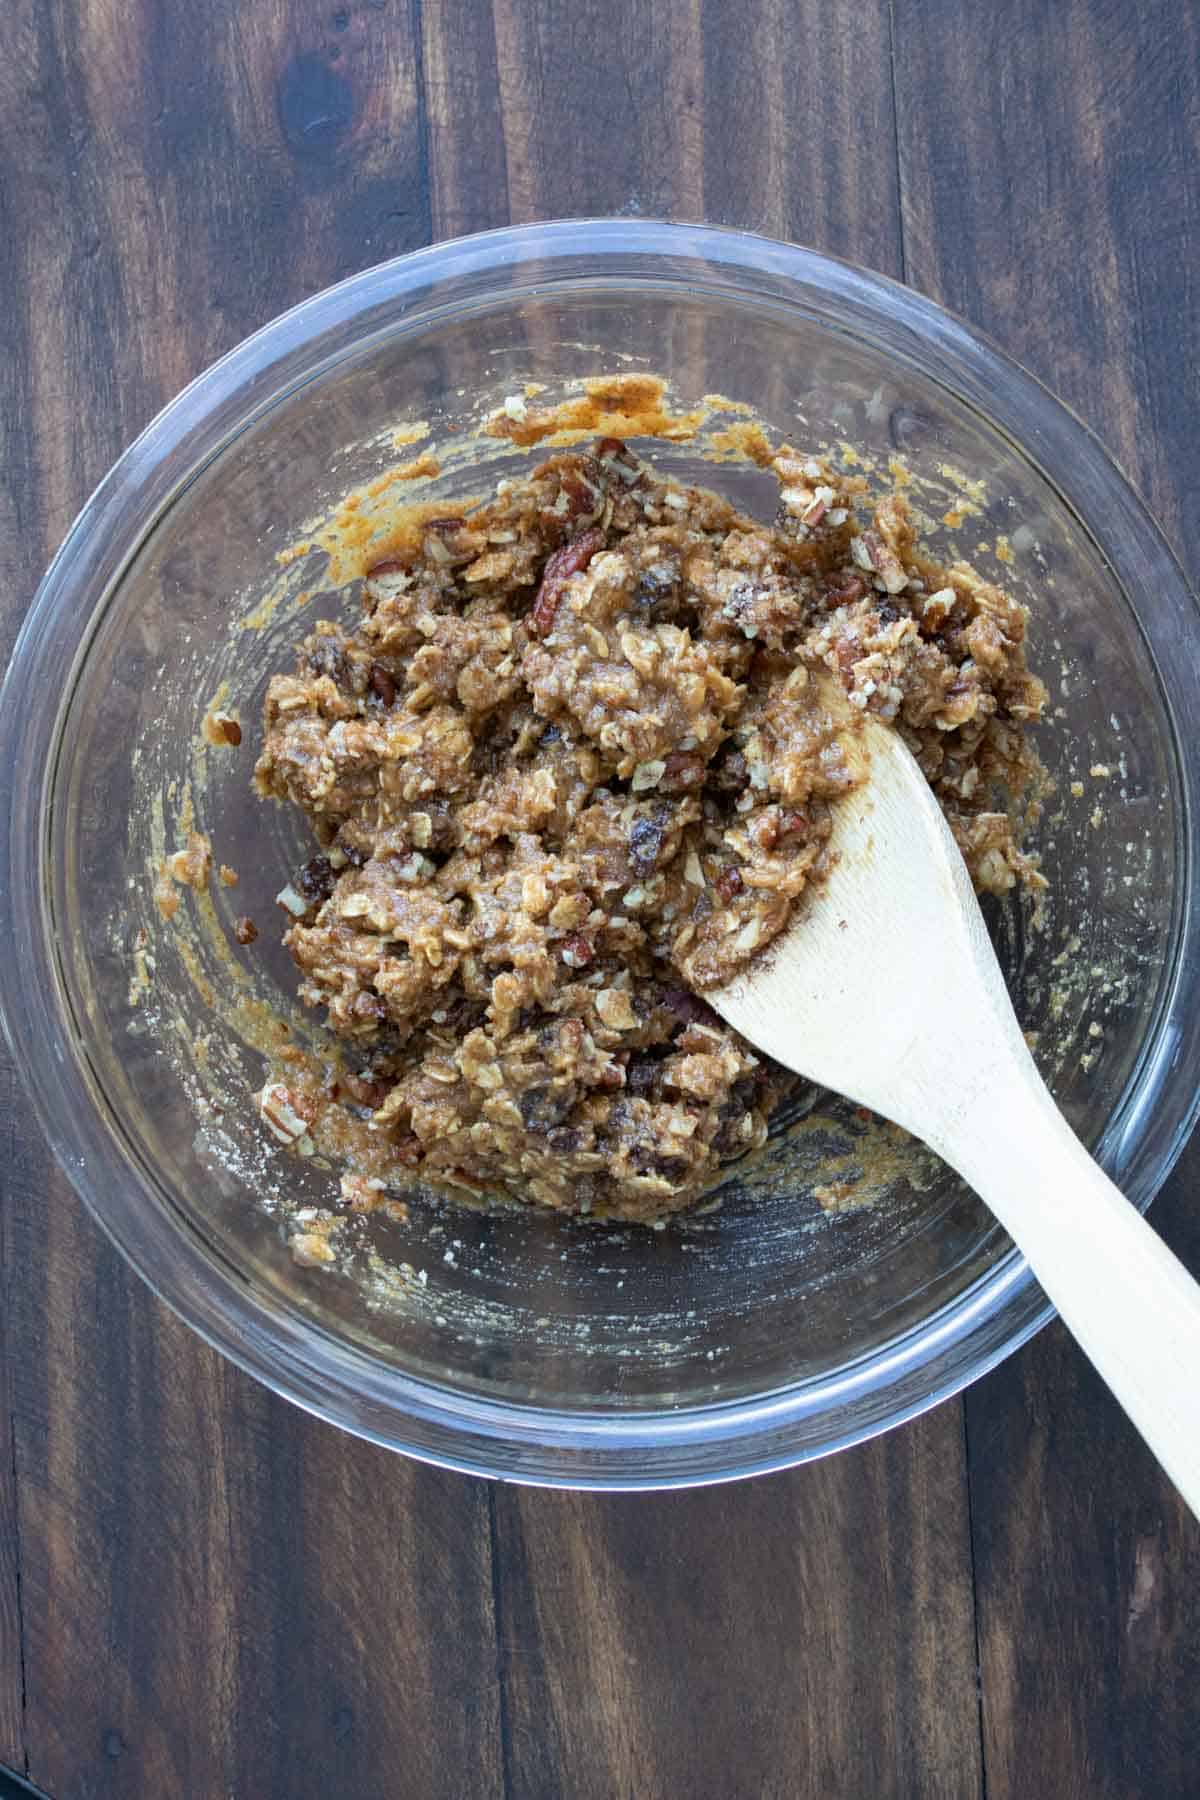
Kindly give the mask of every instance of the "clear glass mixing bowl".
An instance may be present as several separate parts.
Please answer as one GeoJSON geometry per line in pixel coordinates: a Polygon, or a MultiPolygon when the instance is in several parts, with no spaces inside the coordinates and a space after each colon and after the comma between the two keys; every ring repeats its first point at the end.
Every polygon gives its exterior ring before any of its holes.
{"type": "MultiPolygon", "coordinates": [[[[285,1203],[328,1203],[337,1176],[265,1150],[249,1099],[264,1065],[204,1000],[236,985],[218,932],[181,937],[149,904],[158,858],[171,846],[188,784],[217,858],[241,870],[240,887],[214,890],[216,926],[246,911],[268,926],[239,962],[254,990],[291,1009],[295,975],[273,938],[271,895],[305,852],[297,822],[251,798],[249,780],[262,689],[302,628],[354,601],[323,589],[320,554],[279,569],[275,554],[348,489],[396,463],[395,426],[423,419],[440,442],[532,378],[559,394],[574,377],[641,368],[667,375],[681,404],[715,391],[747,403],[780,436],[903,456],[935,484],[950,466],[986,484],[964,548],[1007,537],[1013,557],[1004,574],[1033,605],[1032,658],[1053,687],[1056,715],[1040,744],[1059,787],[1039,834],[1052,889],[1041,932],[1014,906],[993,919],[1014,994],[1062,1108],[1114,1178],[1143,1207],[1170,1169],[1196,1114],[1200,939],[1194,896],[1200,690],[1196,607],[1165,544],[1130,487],[1086,430],[1026,374],[938,307],[884,280],[793,247],[736,232],[601,220],[520,228],[439,246],[352,278],[275,321],[194,382],[131,447],[84,509],[41,587],[15,651],[0,702],[6,856],[0,911],[4,1020],[45,1130],[84,1200],[151,1287],[214,1345],[283,1394],[344,1427],[441,1464],[533,1482],[630,1487],[710,1481],[793,1463],[862,1439],[958,1390],[1028,1337],[1049,1313],[1023,1262],[977,1201],[944,1171],[904,1158],[883,1204],[827,1216],[812,1196],[827,1155],[855,1157],[861,1121],[822,1100],[727,1185],[722,1209],[661,1233],[566,1225],[531,1213],[488,1216],[416,1203],[410,1223],[365,1232],[348,1271],[299,1268],[289,1251],[285,1203]],[[240,753],[200,748],[199,720],[222,678],[247,727],[240,753]],[[245,627],[252,603],[282,581],[283,599],[245,627]]],[[[694,443],[653,446],[665,467],[762,503],[764,479],[748,466],[703,464],[694,443]]],[[[489,479],[524,466],[522,452],[496,445],[489,479]]],[[[452,498],[473,485],[460,462],[433,490],[452,498]]]]}

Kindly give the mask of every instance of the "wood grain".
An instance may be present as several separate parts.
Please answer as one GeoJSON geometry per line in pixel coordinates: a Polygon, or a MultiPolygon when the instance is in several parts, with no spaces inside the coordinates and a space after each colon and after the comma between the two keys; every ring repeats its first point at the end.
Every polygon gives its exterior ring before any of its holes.
{"type": "MultiPolygon", "coordinates": [[[[541,215],[663,212],[783,232],[913,281],[963,309],[1045,373],[1113,442],[1194,561],[1196,358],[1179,357],[1181,320],[1195,316],[1195,15],[1191,9],[1072,0],[1057,9],[927,6],[830,8],[808,0],[692,0],[654,9],[629,0],[214,0],[14,1],[0,61],[0,570],[0,650],[75,510],[125,442],[198,369],[281,309],[340,276],[435,237],[541,215]]],[[[769,1794],[973,1795],[982,1785],[961,1408],[956,1402],[877,1445],[772,1480],[703,1494],[609,1499],[496,1490],[419,1468],[338,1436],[272,1398],[205,1350],[129,1274],[55,1173],[6,1070],[1,1345],[9,1393],[0,1442],[0,1750],[54,1795],[324,1796],[769,1794]],[[8,1419],[15,1435],[26,1694],[21,1712],[8,1419]]],[[[989,1793],[1186,1795],[1197,1647],[1195,1541],[1152,1468],[1069,1348],[1049,1334],[969,1400],[989,1793]]],[[[1186,1170],[1155,1214],[1195,1267],[1186,1170]]]]}
{"type": "Polygon", "coordinates": [[[18,1404],[29,1765],[32,1776],[59,1800],[82,1794],[301,1796],[372,1792],[383,1770],[395,1771],[412,1794],[479,1797],[499,1794],[498,1714],[486,1493],[480,1486],[428,1472],[316,1425],[220,1361],[138,1289],[121,1263],[65,1208],[47,1247],[52,1353],[22,1381],[18,1404]]]}
{"type": "Polygon", "coordinates": [[[982,1792],[967,1521],[960,1481],[960,1411],[950,1405],[906,1431],[820,1464],[744,1485],[685,1494],[603,1497],[496,1493],[498,1556],[497,1612],[505,1683],[508,1791],[527,1800],[604,1800],[618,1794],[653,1800],[870,1794],[882,1800],[963,1800],[982,1792]]]}
{"type": "MultiPolygon", "coordinates": [[[[1197,12],[1165,3],[1131,10],[1112,0],[976,9],[969,32],[951,0],[905,10],[896,41],[896,84],[907,268],[914,284],[968,314],[1047,381],[1096,428],[1146,494],[1194,572],[1200,563],[1200,517],[1191,501],[1200,480],[1195,255],[1200,117],[1197,12]]],[[[1194,1793],[1194,1696],[1200,1645],[1200,1530],[1074,1347],[1057,1326],[966,1397],[989,1800],[1052,1789],[1066,1800],[1137,1794],[1163,1799],[1194,1793]]],[[[1200,1271],[1200,1238],[1194,1205],[1200,1150],[1195,1144],[1150,1217],[1193,1273],[1200,1271]]]]}
{"type": "Polygon", "coordinates": [[[12,1382],[18,1340],[11,1327],[11,1283],[15,1265],[10,1232],[12,1178],[7,1174],[28,1152],[22,1150],[24,1102],[7,1059],[0,1062],[0,1116],[5,1122],[0,1148],[6,1175],[0,1194],[0,1763],[24,1771],[25,1751],[18,1508],[12,1382]]]}
{"type": "MultiPolygon", "coordinates": [[[[503,1491],[494,1496],[508,1791],[519,1796],[806,1794],[830,1791],[967,1796],[980,1788],[975,1660],[959,1407],[953,1406],[898,1440],[768,1482],[706,1494],[618,1499],[503,1491]]],[[[893,139],[886,8],[867,5],[850,15],[763,1],[745,7],[539,6],[426,0],[423,15],[434,229],[442,233],[543,216],[650,213],[727,220],[802,237],[898,274],[900,254],[894,160],[827,154],[859,130],[886,146],[893,139]],[[794,57],[794,44],[820,34],[826,52],[819,61],[794,57]],[[737,121],[737,156],[724,121],[737,121]],[[499,83],[499,115],[488,98],[499,83]]]]}
{"type": "Polygon", "coordinates": [[[519,0],[427,0],[422,9],[433,229],[436,237],[528,219],[606,214],[711,220],[788,236],[899,275],[901,260],[887,5],[878,0],[849,9],[803,0],[749,0],[735,8],[705,0],[652,9],[636,0],[523,3],[519,0]],[[819,57],[797,53],[819,43],[819,57]]]}
{"type": "MultiPolygon", "coordinates": [[[[14,1098],[5,1166],[6,1333],[19,1483],[27,1703],[22,1745],[9,1530],[0,1553],[3,1751],[54,1795],[320,1796],[379,1792],[488,1797],[498,1791],[500,1763],[487,1494],[481,1486],[429,1472],[322,1428],[223,1364],[162,1309],[116,1257],[57,1174],[47,1178],[37,1132],[14,1098]]],[[[21,9],[15,52],[0,67],[0,189],[9,303],[0,311],[5,637],[72,514],[121,448],[179,386],[248,331],[328,280],[427,237],[418,69],[407,8],[362,6],[343,15],[312,7],[151,7],[123,14],[89,3],[21,9]]]]}
{"type": "Polygon", "coordinates": [[[969,28],[954,0],[897,9],[895,57],[905,250],[909,280],[988,331],[1082,414],[1141,488],[1193,571],[1200,563],[1200,511],[1191,503],[1199,454],[1193,425],[1200,396],[1200,368],[1194,351],[1200,292],[1195,245],[1200,223],[1200,12],[1163,0],[1131,9],[1118,0],[1074,0],[1049,8],[1032,0],[972,9],[969,28]]]}
{"type": "MultiPolygon", "coordinates": [[[[1017,1800],[1038,1791],[1046,1770],[1055,1771],[1053,1792],[1063,1800],[1121,1800],[1130,1795],[1176,1800],[1195,1794],[1195,1698],[1200,1677],[1200,1528],[1062,1328],[1055,1326],[969,1395],[967,1406],[988,1797],[1017,1800]]],[[[1200,1141],[1194,1141],[1175,1181],[1150,1216],[1193,1269],[1200,1268],[1200,1226],[1193,1203],[1200,1177],[1200,1141]]]]}

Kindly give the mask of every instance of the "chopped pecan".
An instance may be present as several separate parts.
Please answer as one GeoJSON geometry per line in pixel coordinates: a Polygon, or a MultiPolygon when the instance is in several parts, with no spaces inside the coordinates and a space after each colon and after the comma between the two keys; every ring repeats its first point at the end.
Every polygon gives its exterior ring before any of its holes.
{"type": "Polygon", "coordinates": [[[279,1081],[265,1084],[257,1097],[260,1115],[271,1134],[279,1141],[290,1146],[298,1143],[306,1137],[312,1113],[311,1104],[279,1081]]]}
{"type": "Polygon", "coordinates": [[[584,934],[576,932],[569,935],[562,940],[560,947],[560,955],[569,968],[584,968],[593,960],[594,950],[591,942],[584,934]]]}
{"type": "Polygon", "coordinates": [[[363,1070],[358,1072],[342,1072],[342,1084],[356,1103],[373,1111],[379,1110],[391,1089],[391,1084],[384,1080],[376,1079],[363,1070]]]}
{"type": "Polygon", "coordinates": [[[596,464],[589,459],[587,463],[581,461],[577,466],[564,468],[560,475],[560,490],[567,500],[566,520],[571,524],[590,523],[598,516],[604,500],[602,475],[596,464]]]}
{"type": "Polygon", "coordinates": [[[615,465],[622,481],[632,486],[641,479],[645,472],[637,457],[622,440],[606,436],[596,444],[595,457],[604,465],[615,465]]]}
{"type": "Polygon", "coordinates": [[[593,526],[571,542],[559,548],[547,560],[535,602],[529,617],[529,627],[537,636],[546,637],[552,629],[560,600],[570,577],[586,568],[593,557],[604,545],[604,532],[593,526]]]}
{"type": "Polygon", "coordinates": [[[852,541],[852,552],[860,565],[872,568],[878,573],[888,594],[900,593],[908,584],[908,577],[894,550],[873,531],[865,531],[861,538],[852,541]]]}
{"type": "Polygon", "coordinates": [[[830,586],[826,594],[826,601],[832,608],[851,604],[861,599],[865,591],[864,584],[858,575],[846,574],[837,583],[830,586]]]}
{"type": "Polygon", "coordinates": [[[695,752],[673,752],[665,758],[664,771],[658,783],[659,790],[668,793],[681,793],[700,786],[704,779],[705,765],[703,758],[695,752]]]}

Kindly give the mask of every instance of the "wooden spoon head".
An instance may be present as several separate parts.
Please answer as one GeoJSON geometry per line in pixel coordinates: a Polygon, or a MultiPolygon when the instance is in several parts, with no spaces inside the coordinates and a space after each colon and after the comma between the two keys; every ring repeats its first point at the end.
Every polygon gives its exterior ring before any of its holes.
{"type": "Polygon", "coordinates": [[[831,845],[837,858],[826,879],[806,892],[786,933],[735,980],[705,997],[745,1038],[785,1065],[931,1138],[929,1105],[947,1105],[968,1079],[973,1093],[995,1059],[1027,1054],[965,865],[939,806],[910,751],[897,733],[868,716],[847,739],[847,755],[866,778],[835,806],[831,845]]]}

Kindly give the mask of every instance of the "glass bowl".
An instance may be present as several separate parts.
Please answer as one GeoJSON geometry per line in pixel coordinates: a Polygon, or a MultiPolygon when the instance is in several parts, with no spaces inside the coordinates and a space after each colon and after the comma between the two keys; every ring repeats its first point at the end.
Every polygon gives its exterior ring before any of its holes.
{"type": "MultiPolygon", "coordinates": [[[[708,228],[613,220],[515,228],[443,245],[364,272],[282,316],[205,373],[151,424],[89,500],[42,584],[14,653],[0,701],[7,872],[0,897],[5,1025],[45,1130],[83,1199],[152,1288],[211,1343],[282,1394],[343,1427],[436,1463],[521,1481],[630,1488],[711,1481],[792,1464],[868,1437],[960,1389],[1025,1340],[1050,1314],[1021,1257],[961,1183],[825,1096],[805,1094],[757,1161],[732,1171],[719,1209],[657,1232],[570,1224],[530,1212],[487,1214],[414,1200],[409,1223],[365,1223],[334,1269],[299,1267],[289,1248],[294,1208],[330,1203],[337,1175],[265,1146],[249,1097],[264,1077],[252,1022],[263,999],[294,1017],[295,971],[276,944],[271,897],[306,853],[297,821],[250,796],[262,690],[302,630],[350,605],[319,550],[276,560],[346,493],[397,464],[396,428],[426,422],[431,445],[472,444],[463,431],[531,380],[557,395],[598,372],[655,370],[684,409],[716,393],[746,404],[779,438],[907,459],[935,530],[1032,605],[1031,660],[1050,683],[1054,716],[1039,743],[1058,788],[1036,835],[1052,885],[1040,928],[1015,904],[991,920],[1015,999],[1062,1109],[1116,1181],[1145,1207],[1181,1149],[1196,1113],[1200,933],[1194,897],[1199,696],[1196,606],[1166,545],[1128,484],[1080,422],[994,348],[931,303],[888,281],[780,242],[708,228]],[[182,902],[178,930],[151,903],[160,858],[178,843],[188,804],[240,886],[182,902]],[[890,1157],[877,1205],[827,1213],[814,1194],[828,1168],[878,1170],[881,1144],[890,1157]],[[241,751],[206,747],[198,729],[222,682],[246,729],[241,751]],[[229,926],[244,911],[266,925],[252,952],[231,945],[229,926]]],[[[762,505],[766,479],[745,461],[710,465],[695,438],[650,447],[665,468],[762,505]]],[[[450,501],[472,488],[468,455],[458,454],[426,492],[450,501]]],[[[515,445],[483,439],[491,480],[525,464],[515,445]]]]}

